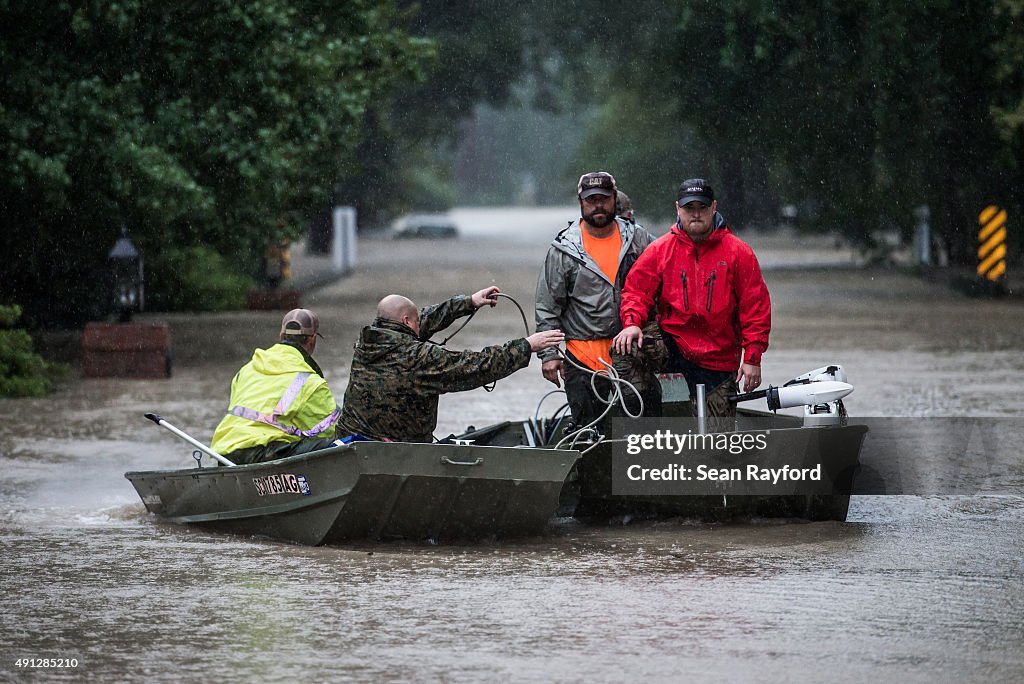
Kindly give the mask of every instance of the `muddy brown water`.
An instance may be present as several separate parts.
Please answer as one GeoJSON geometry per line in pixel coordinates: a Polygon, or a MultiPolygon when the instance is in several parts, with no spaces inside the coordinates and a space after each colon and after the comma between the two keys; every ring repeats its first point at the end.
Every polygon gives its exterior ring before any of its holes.
{"type": "MultiPolygon", "coordinates": [[[[847,523],[642,521],[595,527],[559,519],[544,537],[519,542],[461,546],[395,544],[308,548],[163,525],[147,514],[123,474],[127,470],[184,467],[192,462],[183,444],[141,417],[152,410],[207,441],[226,403],[228,382],[253,348],[272,339],[280,313],[153,316],[171,322],[176,372],[168,381],[72,380],[46,400],[0,400],[0,576],[0,680],[255,681],[557,680],[570,681],[674,680],[701,677],[731,681],[1019,681],[1024,678],[1024,496],[854,496],[847,523]]],[[[1024,412],[1024,309],[1018,301],[989,302],[969,299],[895,272],[849,268],[854,256],[829,248],[754,236],[775,304],[772,347],[765,356],[764,379],[775,384],[825,363],[843,363],[856,390],[846,405],[859,416],[982,416],[1018,420],[1024,412]]],[[[532,322],[532,294],[544,247],[541,228],[503,238],[465,231],[469,238],[445,242],[363,240],[357,273],[305,296],[305,304],[320,311],[326,338],[316,353],[340,401],[345,386],[352,343],[383,293],[403,292],[423,304],[495,283],[522,303],[532,322]]],[[[438,435],[532,413],[548,388],[535,362],[486,393],[481,390],[442,397],[438,435]]],[[[523,334],[519,312],[504,299],[497,309],[482,311],[450,344],[454,347],[478,347],[523,334]]],[[[1021,472],[1016,450],[1006,466],[1021,472]]]]}

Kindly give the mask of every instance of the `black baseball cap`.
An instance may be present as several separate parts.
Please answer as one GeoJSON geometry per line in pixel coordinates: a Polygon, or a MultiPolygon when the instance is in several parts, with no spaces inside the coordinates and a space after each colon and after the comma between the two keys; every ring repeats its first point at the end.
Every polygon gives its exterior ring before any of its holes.
{"type": "Polygon", "coordinates": [[[608,196],[616,196],[616,183],[614,178],[611,174],[601,171],[584,174],[580,178],[577,189],[579,198],[582,199],[597,194],[608,196]]]}
{"type": "Polygon", "coordinates": [[[709,206],[713,203],[715,198],[713,189],[704,179],[700,178],[687,179],[680,185],[678,193],[679,197],[678,202],[678,206],[683,206],[690,202],[697,201],[709,206]]]}

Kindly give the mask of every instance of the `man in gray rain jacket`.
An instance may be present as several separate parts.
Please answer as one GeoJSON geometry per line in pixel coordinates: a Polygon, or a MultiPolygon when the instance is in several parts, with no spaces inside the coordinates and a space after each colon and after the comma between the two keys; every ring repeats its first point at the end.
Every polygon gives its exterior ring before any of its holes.
{"type": "MultiPolygon", "coordinates": [[[[615,179],[607,172],[593,172],[582,175],[577,187],[581,216],[558,234],[551,244],[537,283],[535,310],[537,331],[560,329],[566,336],[566,354],[573,362],[595,371],[605,370],[602,360],[611,364],[611,342],[621,329],[620,314],[620,293],[629,270],[653,238],[643,227],[615,216],[617,193],[615,179]]],[[[593,421],[604,411],[605,405],[594,395],[590,380],[592,374],[560,359],[555,349],[545,349],[539,353],[544,377],[558,387],[564,379],[567,398],[576,426],[583,426],[593,421]]],[[[660,386],[652,376],[644,385],[645,414],[660,414],[660,386]]],[[[607,380],[598,380],[597,387],[604,397],[612,388],[607,380]]]]}

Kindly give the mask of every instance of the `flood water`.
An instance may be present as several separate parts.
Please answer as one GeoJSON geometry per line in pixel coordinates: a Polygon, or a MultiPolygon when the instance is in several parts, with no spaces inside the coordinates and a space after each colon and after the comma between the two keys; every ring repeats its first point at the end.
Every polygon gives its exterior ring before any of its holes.
{"type": "MultiPolygon", "coordinates": [[[[190,466],[189,447],[141,416],[151,410],[206,442],[225,407],[229,380],[255,347],[272,342],[280,312],[152,316],[172,323],[175,375],[164,381],[70,380],[53,396],[39,400],[0,400],[0,592],[0,680],[259,681],[557,680],[566,681],[676,680],[703,677],[728,681],[885,682],[1020,681],[1024,678],[1024,499],[1020,493],[964,496],[854,496],[847,523],[754,520],[723,525],[684,520],[588,526],[562,518],[543,537],[512,543],[455,546],[397,543],[311,548],[163,525],[147,514],[123,472],[190,466]],[[75,667],[34,669],[16,666],[18,659],[75,659],[75,667]]],[[[749,236],[763,263],[774,304],[772,345],[764,360],[765,383],[778,384],[816,366],[841,362],[857,390],[845,402],[852,416],[985,416],[1014,421],[1024,415],[1024,302],[974,300],[893,271],[850,268],[855,256],[823,242],[749,236]]],[[[494,283],[521,302],[532,325],[533,290],[546,239],[562,221],[468,212],[460,216],[465,238],[452,242],[363,240],[357,273],[305,296],[304,304],[319,311],[325,336],[316,354],[339,400],[344,392],[353,341],[383,294],[400,291],[423,305],[494,283]]],[[[548,387],[536,362],[486,391],[443,396],[437,435],[532,414],[548,387]]],[[[519,312],[505,299],[496,309],[481,311],[449,346],[478,347],[523,335],[519,312]]],[[[1003,465],[1019,477],[1020,458],[1003,465]]]]}

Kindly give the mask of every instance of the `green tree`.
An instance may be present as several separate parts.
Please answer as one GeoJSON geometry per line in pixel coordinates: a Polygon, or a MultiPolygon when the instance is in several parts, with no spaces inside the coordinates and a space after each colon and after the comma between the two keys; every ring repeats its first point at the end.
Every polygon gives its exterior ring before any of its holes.
{"type": "Polygon", "coordinates": [[[1018,150],[1024,149],[1024,0],[997,0],[994,8],[997,31],[997,37],[993,46],[996,73],[995,77],[1000,86],[999,97],[993,104],[993,112],[1004,139],[1018,150]]]}
{"type": "Polygon", "coordinates": [[[1019,255],[1024,252],[1024,200],[1020,196],[1024,173],[1019,166],[1024,157],[1024,0],[998,0],[995,5],[996,37],[992,47],[995,61],[995,78],[997,89],[992,105],[992,112],[998,127],[999,134],[1009,152],[1009,156],[1017,162],[1018,174],[1014,186],[1018,192],[1015,202],[1008,207],[1011,211],[1011,229],[1008,234],[1008,240],[1012,253],[1019,255]]]}
{"type": "Polygon", "coordinates": [[[454,4],[445,0],[396,0],[411,34],[436,45],[436,58],[427,65],[424,79],[395,89],[373,102],[370,114],[364,120],[364,130],[359,149],[340,184],[335,200],[356,206],[362,225],[380,226],[397,213],[414,210],[438,210],[447,208],[456,199],[452,169],[460,126],[472,115],[475,104],[499,105],[509,100],[523,74],[537,66],[550,51],[534,49],[537,38],[532,31],[533,22],[543,22],[546,3],[528,1],[517,4],[488,0],[454,4]]]}
{"type": "MultiPolygon", "coordinates": [[[[994,200],[1017,209],[1021,206],[1020,138],[1021,62],[1020,0],[955,3],[943,0],[896,4],[872,0],[853,4],[830,0],[813,4],[764,0],[700,1],[677,5],[641,0],[602,15],[603,25],[616,28],[595,38],[584,21],[562,36],[567,73],[584,80],[583,90],[603,95],[606,109],[583,152],[586,156],[601,142],[625,165],[616,169],[622,177],[649,177],[651,169],[670,168],[673,182],[692,173],[707,174],[719,182],[727,216],[741,225],[771,218],[778,204],[796,202],[816,229],[839,229],[866,241],[877,228],[911,229],[913,207],[930,204],[934,225],[956,263],[972,262],[978,210],[994,200]],[[630,149],[616,140],[639,140],[642,147],[630,149]]],[[[581,2],[564,6],[564,22],[583,10],[581,2]]],[[[644,204],[647,188],[631,188],[644,204]]]]}
{"type": "MultiPolygon", "coordinates": [[[[223,0],[208,3],[126,2],[39,3],[0,0],[0,19],[6,27],[0,50],[0,149],[0,206],[8,230],[0,255],[5,273],[0,283],[0,298],[19,299],[34,323],[76,323],[105,312],[107,295],[98,282],[107,254],[124,225],[147,259],[147,286],[154,295],[188,289],[176,265],[192,247],[205,246],[228,258],[223,266],[245,276],[256,271],[266,242],[300,234],[310,208],[324,203],[346,164],[352,163],[369,105],[398,84],[415,80],[433,51],[429,42],[405,34],[390,4],[360,0],[327,3],[277,0],[246,3],[223,0]]],[[[202,309],[214,304],[192,297],[166,303],[202,309]]]]}
{"type": "Polygon", "coordinates": [[[34,352],[32,339],[26,330],[14,328],[22,313],[21,307],[14,305],[4,306],[0,305],[0,397],[34,397],[43,396],[51,390],[55,377],[66,373],[66,368],[49,363],[34,352]]]}

